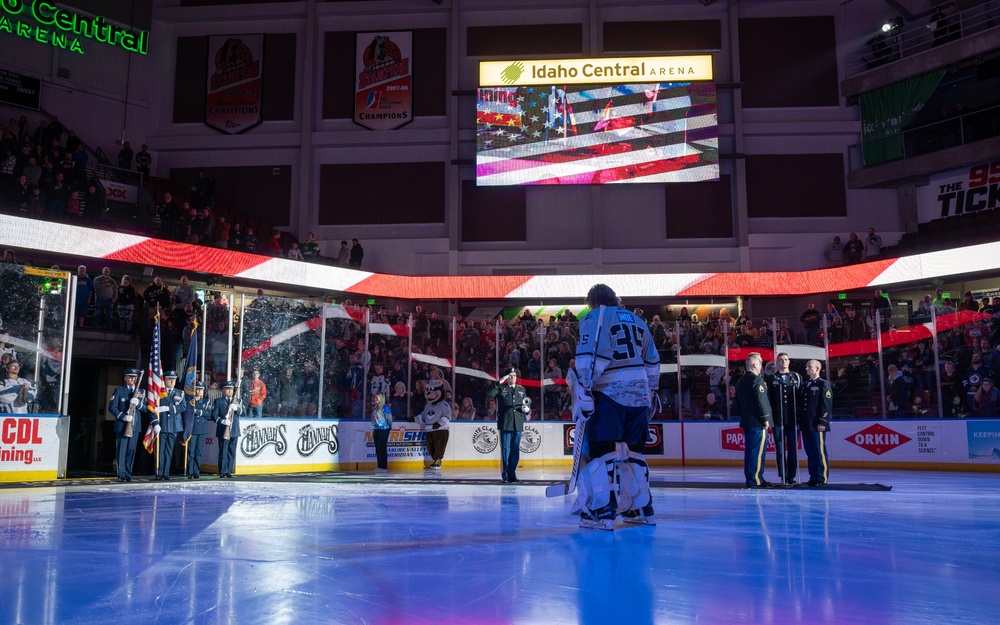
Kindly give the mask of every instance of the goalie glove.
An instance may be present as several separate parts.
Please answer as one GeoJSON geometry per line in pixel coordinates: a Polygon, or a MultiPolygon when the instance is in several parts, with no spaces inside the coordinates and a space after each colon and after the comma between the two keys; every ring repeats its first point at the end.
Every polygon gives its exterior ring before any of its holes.
{"type": "Polygon", "coordinates": [[[595,410],[593,397],[589,390],[585,389],[580,385],[577,389],[577,405],[582,413],[587,416],[591,415],[595,410]]]}

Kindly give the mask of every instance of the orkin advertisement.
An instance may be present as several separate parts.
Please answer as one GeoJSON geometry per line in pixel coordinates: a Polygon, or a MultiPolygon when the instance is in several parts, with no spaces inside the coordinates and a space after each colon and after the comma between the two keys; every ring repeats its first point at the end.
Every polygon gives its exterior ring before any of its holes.
{"type": "Polygon", "coordinates": [[[480,63],[480,86],[508,86],[551,85],[554,81],[567,84],[580,84],[633,83],[673,81],[711,81],[713,77],[712,55],[692,55],[687,56],[635,57],[620,57],[499,61],[485,61],[480,63]]]}
{"type": "Polygon", "coordinates": [[[243,133],[261,123],[261,98],[264,34],[251,34],[249,35],[215,36],[209,37],[208,56],[208,76],[205,124],[226,134],[243,133]]]}
{"type": "Polygon", "coordinates": [[[354,120],[357,124],[373,130],[391,130],[402,126],[412,121],[412,31],[395,31],[391,32],[365,32],[356,34],[356,96],[354,120]]]}
{"type": "Polygon", "coordinates": [[[923,223],[942,218],[1000,208],[1000,159],[989,162],[984,162],[965,168],[954,170],[931,176],[929,184],[918,189],[917,197],[919,222],[923,223]]]}
{"type": "Polygon", "coordinates": [[[60,458],[60,445],[61,419],[55,415],[8,415],[0,415],[0,481],[52,480],[56,478],[62,464],[60,458]]]}

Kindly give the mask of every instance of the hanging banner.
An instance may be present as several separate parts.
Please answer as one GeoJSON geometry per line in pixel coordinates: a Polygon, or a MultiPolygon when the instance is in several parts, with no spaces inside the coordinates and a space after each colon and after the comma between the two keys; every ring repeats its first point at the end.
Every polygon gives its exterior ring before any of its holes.
{"type": "Polygon", "coordinates": [[[238,134],[246,131],[261,123],[261,103],[262,69],[264,34],[255,35],[213,36],[209,38],[207,99],[205,125],[227,134],[238,134]]]}
{"type": "Polygon", "coordinates": [[[917,198],[919,223],[925,223],[937,219],[984,211],[991,211],[1000,207],[1000,159],[989,162],[983,162],[967,167],[938,174],[930,177],[929,185],[917,189],[917,198]]]}
{"type": "Polygon", "coordinates": [[[354,120],[357,124],[373,130],[389,130],[398,128],[412,121],[412,31],[370,32],[356,34],[356,95],[354,120]]]}

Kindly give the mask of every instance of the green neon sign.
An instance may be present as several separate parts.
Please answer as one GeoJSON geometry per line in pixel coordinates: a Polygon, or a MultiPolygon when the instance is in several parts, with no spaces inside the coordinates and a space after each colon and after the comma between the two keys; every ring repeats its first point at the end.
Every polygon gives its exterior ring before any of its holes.
{"type": "Polygon", "coordinates": [[[107,22],[104,16],[93,17],[71,11],[46,0],[31,0],[29,8],[28,0],[0,0],[0,31],[62,49],[66,49],[81,54],[85,53],[80,38],[92,40],[123,49],[127,51],[144,55],[148,53],[149,30],[142,30],[137,33],[107,22]],[[30,17],[35,23],[23,20],[30,17]]]}

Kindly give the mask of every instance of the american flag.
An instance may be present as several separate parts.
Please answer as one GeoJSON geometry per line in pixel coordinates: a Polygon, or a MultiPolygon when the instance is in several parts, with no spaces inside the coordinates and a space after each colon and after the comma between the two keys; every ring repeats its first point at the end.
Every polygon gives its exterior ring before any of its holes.
{"type": "Polygon", "coordinates": [[[161,359],[161,335],[159,310],[154,318],[154,326],[147,378],[147,409],[155,421],[160,399],[166,396],[166,391],[163,381],[163,373],[161,359]]]}
{"type": "Polygon", "coordinates": [[[629,182],[671,182],[719,180],[717,110],[714,83],[657,83],[615,85],[565,85],[480,88],[477,105],[477,184],[485,186],[531,184],[593,184],[629,182]]]}

